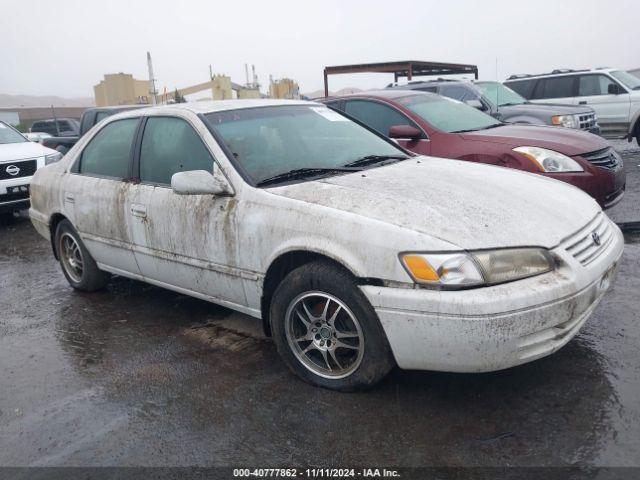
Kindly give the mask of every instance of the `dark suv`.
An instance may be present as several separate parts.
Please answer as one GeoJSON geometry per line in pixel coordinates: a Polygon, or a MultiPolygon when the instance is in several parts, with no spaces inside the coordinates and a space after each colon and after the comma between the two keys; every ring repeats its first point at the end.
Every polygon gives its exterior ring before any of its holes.
{"type": "Polygon", "coordinates": [[[32,132],[41,132],[49,134],[53,136],[69,136],[78,135],[80,124],[76,119],[68,118],[60,118],[56,119],[52,119],[40,120],[33,123],[30,130],[32,132]]]}
{"type": "Polygon", "coordinates": [[[531,103],[514,91],[498,82],[486,81],[474,82],[440,79],[439,80],[411,82],[406,85],[392,85],[386,88],[423,91],[434,93],[461,101],[482,111],[504,122],[543,125],[550,125],[578,129],[596,134],[601,134],[595,111],[591,107],[585,106],[578,107],[569,105],[546,104],[544,105],[531,103]]]}

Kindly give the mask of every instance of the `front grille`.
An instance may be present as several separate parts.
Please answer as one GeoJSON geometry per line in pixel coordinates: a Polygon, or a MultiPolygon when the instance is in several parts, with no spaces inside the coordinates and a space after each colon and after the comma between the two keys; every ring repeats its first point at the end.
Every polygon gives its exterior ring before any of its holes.
{"type": "Polygon", "coordinates": [[[584,227],[563,242],[562,243],[564,249],[583,265],[587,265],[596,259],[602,253],[603,253],[614,238],[614,232],[609,219],[603,213],[599,213],[595,218],[584,227]]]}
{"type": "Polygon", "coordinates": [[[604,149],[580,155],[586,160],[593,165],[610,170],[614,170],[622,166],[622,158],[613,148],[609,147],[604,149]]]}
{"type": "Polygon", "coordinates": [[[579,128],[583,130],[589,130],[596,126],[597,122],[596,115],[595,113],[589,113],[585,114],[578,114],[579,124],[579,128]]]}
{"type": "Polygon", "coordinates": [[[15,201],[19,200],[28,199],[30,195],[28,188],[26,191],[4,194],[0,195],[0,204],[7,202],[15,201]]]}
{"type": "Polygon", "coordinates": [[[25,160],[0,164],[0,180],[2,180],[32,176],[37,170],[37,159],[32,159],[30,160],[25,160]]]}

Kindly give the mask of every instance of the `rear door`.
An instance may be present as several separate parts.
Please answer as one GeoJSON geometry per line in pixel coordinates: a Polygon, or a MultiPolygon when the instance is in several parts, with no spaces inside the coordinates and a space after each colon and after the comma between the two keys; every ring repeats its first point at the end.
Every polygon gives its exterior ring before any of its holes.
{"type": "MultiPolygon", "coordinates": [[[[385,136],[389,136],[389,131],[392,126],[409,125],[422,130],[420,127],[402,112],[388,105],[376,101],[359,99],[345,101],[345,112],[385,136]]],[[[427,155],[430,151],[430,143],[428,139],[424,138],[419,140],[405,139],[395,139],[401,146],[417,153],[427,155]]]]}
{"type": "Polygon", "coordinates": [[[573,75],[550,77],[539,79],[533,92],[532,100],[539,103],[568,104],[574,103],[574,98],[576,93],[577,76],[573,75]]]}
{"type": "Polygon", "coordinates": [[[100,266],[107,266],[108,270],[136,275],[140,274],[131,249],[131,242],[126,220],[126,199],[132,184],[130,183],[134,142],[140,121],[138,117],[114,121],[108,124],[93,136],[71,168],[71,174],[66,177],[63,187],[65,210],[92,256],[100,266]]]}
{"type": "Polygon", "coordinates": [[[629,126],[630,104],[630,95],[615,81],[608,76],[603,74],[594,73],[579,75],[578,81],[577,95],[574,102],[579,105],[587,105],[593,108],[596,112],[603,136],[622,136],[626,134],[629,126]],[[615,85],[618,89],[625,93],[615,94],[609,94],[609,85],[615,85]]]}
{"type": "Polygon", "coordinates": [[[140,144],[138,167],[140,183],[130,192],[130,227],[133,236],[135,256],[144,277],[157,284],[182,288],[224,302],[245,305],[244,288],[236,267],[239,246],[237,242],[235,218],[236,199],[232,197],[218,197],[211,195],[178,195],[171,189],[171,178],[175,173],[194,170],[205,170],[213,173],[217,165],[201,135],[210,135],[198,119],[189,119],[170,116],[151,116],[146,120],[140,144]]]}

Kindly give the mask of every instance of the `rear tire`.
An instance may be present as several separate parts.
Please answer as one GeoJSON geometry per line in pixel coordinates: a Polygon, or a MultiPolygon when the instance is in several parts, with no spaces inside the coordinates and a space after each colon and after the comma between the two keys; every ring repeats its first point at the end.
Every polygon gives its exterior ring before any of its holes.
{"type": "Polygon", "coordinates": [[[326,261],[318,261],[301,266],[287,275],[277,288],[271,301],[270,318],[274,340],[281,356],[290,369],[297,375],[313,385],[341,391],[353,391],[369,388],[385,377],[395,364],[387,339],[375,311],[359,288],[353,275],[326,261]]]}
{"type": "Polygon", "coordinates": [[[61,267],[66,278],[69,283],[74,289],[86,292],[92,292],[103,288],[108,282],[110,278],[110,274],[100,270],[84,245],[78,234],[69,221],[65,219],[58,224],[55,235],[55,245],[61,267]]]}

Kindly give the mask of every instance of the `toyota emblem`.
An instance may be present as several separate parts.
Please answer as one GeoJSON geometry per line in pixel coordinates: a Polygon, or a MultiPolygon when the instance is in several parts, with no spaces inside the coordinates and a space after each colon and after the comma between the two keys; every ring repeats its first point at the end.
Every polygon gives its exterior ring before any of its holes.
{"type": "Polygon", "coordinates": [[[20,168],[14,165],[11,165],[5,168],[6,173],[12,176],[15,176],[19,174],[20,170],[20,168]]]}
{"type": "Polygon", "coordinates": [[[600,246],[601,244],[601,240],[600,236],[597,232],[593,232],[591,235],[594,243],[595,245],[600,246]]]}

